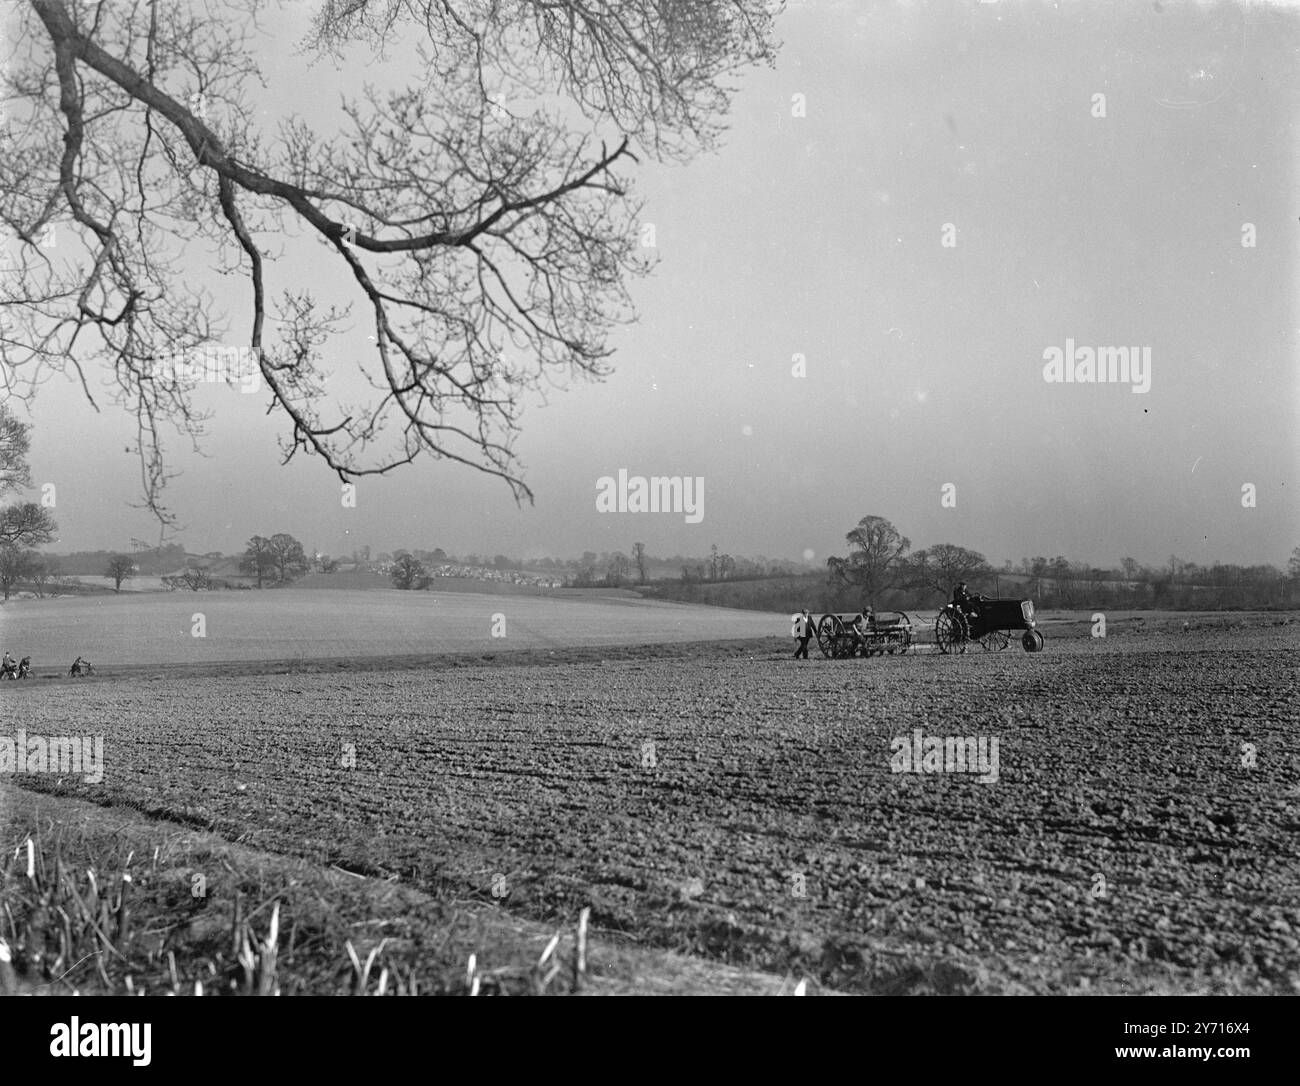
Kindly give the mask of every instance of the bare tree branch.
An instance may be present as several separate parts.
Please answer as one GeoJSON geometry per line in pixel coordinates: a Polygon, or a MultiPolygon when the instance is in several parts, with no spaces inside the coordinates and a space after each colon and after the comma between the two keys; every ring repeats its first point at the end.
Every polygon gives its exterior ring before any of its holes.
{"type": "Polygon", "coordinates": [[[359,48],[379,53],[419,31],[419,59],[408,87],[343,103],[339,130],[325,137],[296,117],[282,118],[273,137],[244,92],[262,78],[254,56],[260,0],[191,5],[152,0],[123,4],[27,0],[13,64],[0,87],[21,128],[0,134],[0,221],[19,241],[16,266],[0,286],[0,378],[9,394],[30,397],[51,373],[71,374],[95,406],[85,367],[98,362],[112,374],[111,398],[134,416],[144,502],[166,524],[173,522],[161,499],[169,476],[161,431],[170,426],[197,448],[207,416],[193,408],[193,359],[228,343],[226,322],[193,272],[218,254],[217,270],[247,279],[249,308],[238,314],[238,342],[269,395],[268,411],[286,416],[283,456],[316,455],[342,480],[388,472],[425,454],[504,479],[518,499],[531,498],[514,451],[523,395],[557,372],[592,379],[608,374],[609,330],[633,317],[625,282],[651,265],[636,243],[636,205],[625,171],[640,162],[635,150],[679,159],[715,143],[740,70],[772,59],[771,24],[777,5],[758,0],[323,0],[304,48],[321,58],[359,48]],[[372,350],[357,357],[337,346],[348,309],[319,303],[311,290],[278,288],[276,263],[290,245],[316,245],[322,280],[351,293],[373,323],[372,350]],[[49,231],[60,233],[57,254],[42,243],[49,231]],[[353,403],[337,388],[370,390],[353,403]]]}

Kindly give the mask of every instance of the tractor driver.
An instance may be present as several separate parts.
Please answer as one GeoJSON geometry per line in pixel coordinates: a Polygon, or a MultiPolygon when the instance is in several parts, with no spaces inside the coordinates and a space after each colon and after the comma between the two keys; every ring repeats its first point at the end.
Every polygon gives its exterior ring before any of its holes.
{"type": "Polygon", "coordinates": [[[971,595],[968,590],[967,583],[963,581],[954,589],[952,603],[964,616],[974,617],[977,612],[977,605],[982,597],[971,595]]]}

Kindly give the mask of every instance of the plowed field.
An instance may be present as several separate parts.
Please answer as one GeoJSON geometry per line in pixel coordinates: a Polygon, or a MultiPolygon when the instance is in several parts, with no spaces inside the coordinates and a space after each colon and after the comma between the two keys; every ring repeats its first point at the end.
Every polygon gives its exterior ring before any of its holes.
{"type": "Polygon", "coordinates": [[[1107,639],[1051,638],[1046,652],[794,662],[786,640],[747,655],[479,666],[419,670],[53,682],[3,690],[4,733],[103,734],[107,768],[101,784],[38,774],[11,778],[26,787],[137,807],[261,847],[474,896],[540,919],[592,905],[592,925],[719,960],[779,971],[801,969],[831,987],[858,992],[1300,991],[1300,740],[1296,704],[1296,626],[1107,639]],[[899,747],[913,748],[913,735],[997,740],[997,772],[897,772],[899,747]]]}

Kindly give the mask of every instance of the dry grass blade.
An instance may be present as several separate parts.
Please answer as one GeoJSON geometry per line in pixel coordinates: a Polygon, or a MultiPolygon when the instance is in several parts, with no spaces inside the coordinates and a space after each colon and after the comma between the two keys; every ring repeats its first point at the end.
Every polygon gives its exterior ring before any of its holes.
{"type": "Polygon", "coordinates": [[[242,941],[241,937],[244,925],[243,918],[243,905],[242,894],[237,890],[235,894],[231,933],[232,941],[232,953],[237,959],[240,953],[242,941]]]}
{"type": "Polygon", "coordinates": [[[280,903],[278,900],[274,905],[267,938],[262,946],[258,968],[257,991],[258,995],[269,995],[276,994],[280,903]]]}
{"type": "Polygon", "coordinates": [[[348,955],[353,969],[353,987],[355,992],[357,984],[361,975],[361,966],[359,958],[350,940],[345,942],[345,949],[348,955]]]}
{"type": "Polygon", "coordinates": [[[372,949],[363,966],[357,953],[350,940],[345,943],[345,948],[354,970],[352,995],[365,995],[368,987],[368,979],[376,959],[388,941],[386,937],[376,947],[372,949]]]}
{"type": "Polygon", "coordinates": [[[254,984],[256,960],[248,932],[246,923],[241,930],[241,942],[237,960],[243,972],[243,990],[249,994],[254,990],[254,984]]]}
{"type": "Polygon", "coordinates": [[[532,990],[535,995],[544,995],[551,982],[558,973],[560,969],[558,958],[555,953],[561,938],[561,933],[557,932],[548,942],[532,971],[532,990]],[[545,968],[549,960],[551,966],[548,972],[545,968]]]}
{"type": "Polygon", "coordinates": [[[581,909],[577,925],[576,950],[573,967],[572,990],[575,993],[581,990],[583,978],[586,971],[586,953],[587,931],[590,914],[590,906],[581,909]]]}
{"type": "Polygon", "coordinates": [[[544,967],[546,962],[557,947],[560,939],[560,934],[558,931],[550,940],[545,948],[538,961],[536,967],[539,971],[544,967]]]}
{"type": "Polygon", "coordinates": [[[130,913],[128,903],[128,888],[132,882],[130,874],[123,873],[118,899],[117,914],[117,946],[123,946],[127,943],[129,934],[129,919],[130,913]]]}
{"type": "Polygon", "coordinates": [[[360,994],[364,995],[368,986],[368,979],[375,961],[379,953],[381,953],[388,940],[386,937],[374,948],[370,952],[365,963],[364,970],[360,979],[360,994]]]}

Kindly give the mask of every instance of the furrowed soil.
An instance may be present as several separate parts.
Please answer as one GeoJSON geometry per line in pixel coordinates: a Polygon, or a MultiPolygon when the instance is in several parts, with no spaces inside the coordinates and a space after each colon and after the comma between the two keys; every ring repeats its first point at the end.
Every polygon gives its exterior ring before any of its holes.
{"type": "Polygon", "coordinates": [[[1261,624],[1241,629],[1161,630],[1090,639],[1086,627],[1050,635],[1045,653],[983,653],[795,662],[786,638],[659,656],[653,647],[547,661],[540,657],[281,674],[124,674],[104,680],[3,684],[0,734],[104,735],[106,770],[101,783],[34,773],[4,778],[25,789],[126,807],[263,850],[472,901],[520,918],[568,924],[588,904],[594,928],[714,963],[811,978],[826,988],[869,993],[1300,992],[1300,741],[1296,703],[1298,626],[1261,624]],[[996,779],[967,772],[897,772],[896,749],[912,745],[916,728],[925,736],[997,739],[996,779]]]}

